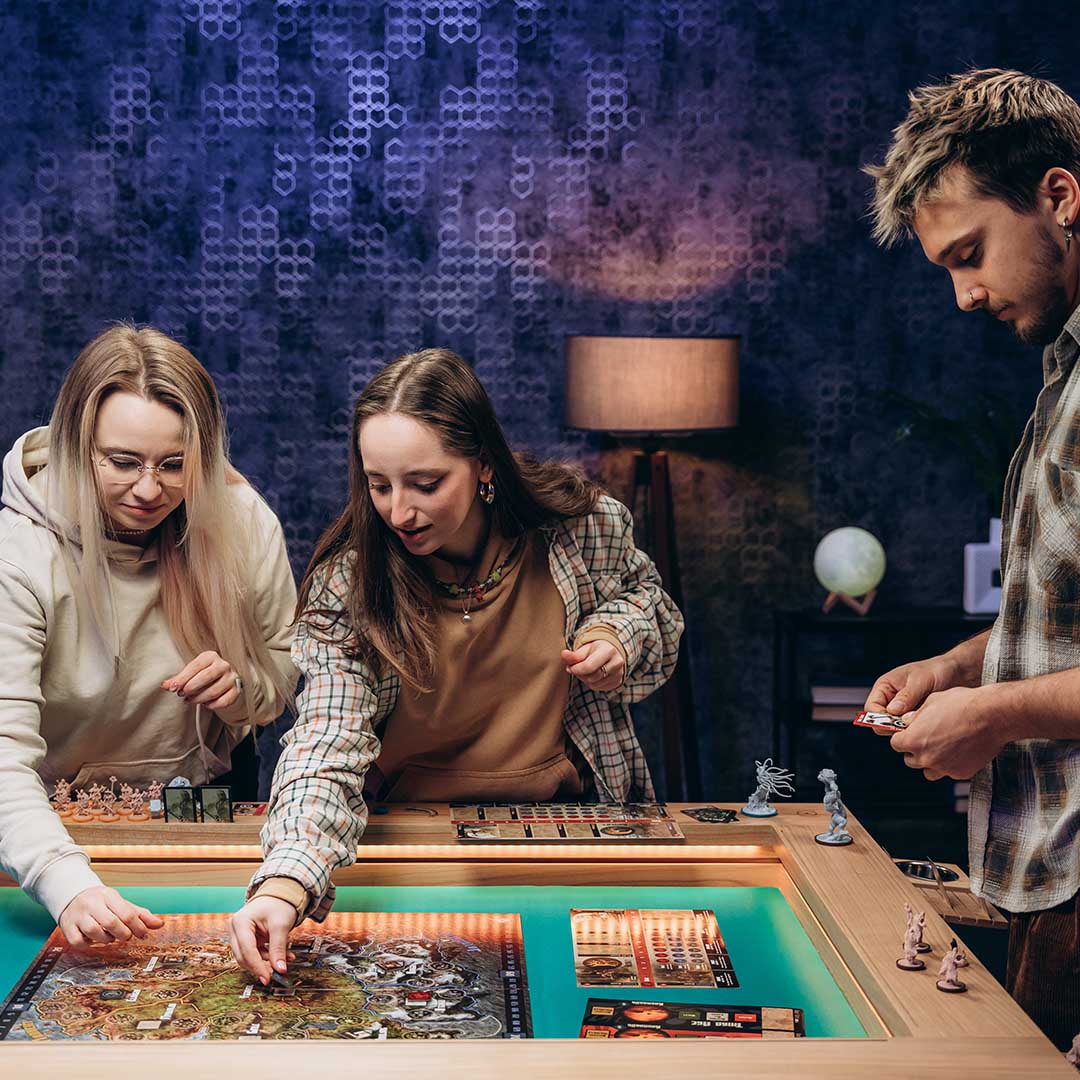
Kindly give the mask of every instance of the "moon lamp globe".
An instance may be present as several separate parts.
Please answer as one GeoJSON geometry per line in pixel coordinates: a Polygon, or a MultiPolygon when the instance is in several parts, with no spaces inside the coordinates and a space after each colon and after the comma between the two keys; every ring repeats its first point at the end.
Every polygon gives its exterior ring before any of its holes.
{"type": "Polygon", "coordinates": [[[862,616],[869,610],[885,572],[886,558],[883,546],[870,532],[857,527],[844,527],[832,531],[825,535],[817,546],[814,557],[814,570],[816,578],[828,594],[821,610],[827,613],[840,601],[862,616]]]}

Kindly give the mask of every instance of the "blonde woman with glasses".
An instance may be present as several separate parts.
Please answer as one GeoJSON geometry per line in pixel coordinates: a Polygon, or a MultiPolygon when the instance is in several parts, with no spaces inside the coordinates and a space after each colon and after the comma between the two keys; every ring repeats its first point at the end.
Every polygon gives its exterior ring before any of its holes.
{"type": "Polygon", "coordinates": [[[0,863],[54,918],[74,946],[143,937],[163,921],[103,885],[48,803],[48,789],[61,779],[83,789],[94,782],[144,784],[183,775],[198,785],[229,771],[231,750],[254,725],[269,722],[291,698],[297,675],[289,656],[295,590],[280,524],[270,509],[228,461],[222,409],[210,375],[183,346],[156,330],[119,324],[103,332],[82,350],[63,382],[49,426],[25,433],[5,457],[0,522],[0,653],[5,668],[0,700],[0,863]]]}

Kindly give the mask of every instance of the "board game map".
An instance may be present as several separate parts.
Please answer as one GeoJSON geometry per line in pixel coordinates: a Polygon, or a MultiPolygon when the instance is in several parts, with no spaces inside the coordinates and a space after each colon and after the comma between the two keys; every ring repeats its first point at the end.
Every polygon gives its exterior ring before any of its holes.
{"type": "Polygon", "coordinates": [[[589,998],[579,1037],[588,1039],[603,1038],[665,1038],[708,1037],[784,1039],[805,1037],[803,1009],[738,1005],[599,999],[589,998]]]}
{"type": "Polygon", "coordinates": [[[9,1040],[350,1039],[464,1039],[532,1036],[520,917],[513,913],[466,913],[332,912],[323,924],[304,923],[291,937],[290,987],[263,987],[235,965],[228,944],[228,914],[170,915],[165,928],[145,940],[74,950],[56,929],[0,1011],[0,1038],[9,1040]]]}
{"type": "Polygon", "coordinates": [[[719,930],[715,914],[709,910],[572,909],[570,913],[577,985],[582,987],[609,986],[708,988],[735,988],[739,985],[729,954],[719,930]]]}
{"type": "Polygon", "coordinates": [[[459,839],[481,841],[585,841],[592,840],[625,842],[642,841],[682,841],[686,837],[668,814],[664,804],[652,803],[568,804],[544,803],[504,804],[482,803],[478,804],[452,804],[450,810],[451,822],[459,839]]]}

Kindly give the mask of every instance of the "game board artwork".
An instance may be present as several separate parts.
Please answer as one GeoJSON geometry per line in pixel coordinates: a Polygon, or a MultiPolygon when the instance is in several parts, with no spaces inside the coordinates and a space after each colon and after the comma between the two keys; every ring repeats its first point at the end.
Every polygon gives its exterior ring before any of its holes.
{"type": "Polygon", "coordinates": [[[520,918],[517,914],[421,913],[332,913],[323,924],[304,923],[289,940],[296,957],[288,972],[292,987],[261,987],[235,965],[227,941],[227,914],[168,915],[166,927],[148,940],[77,950],[67,945],[57,929],[0,1011],[0,1038],[10,1040],[325,1039],[461,1039],[532,1037],[520,918]]]}

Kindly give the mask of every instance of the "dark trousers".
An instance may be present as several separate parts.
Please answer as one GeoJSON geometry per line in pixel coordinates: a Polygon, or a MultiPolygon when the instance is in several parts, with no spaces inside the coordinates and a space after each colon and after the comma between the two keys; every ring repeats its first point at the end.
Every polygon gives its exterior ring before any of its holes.
{"type": "Polygon", "coordinates": [[[1080,1033],[1080,907],[1077,896],[1053,908],[1036,912],[1011,914],[1006,975],[1006,989],[1060,1051],[1069,1051],[1074,1036],[1080,1033]]]}

